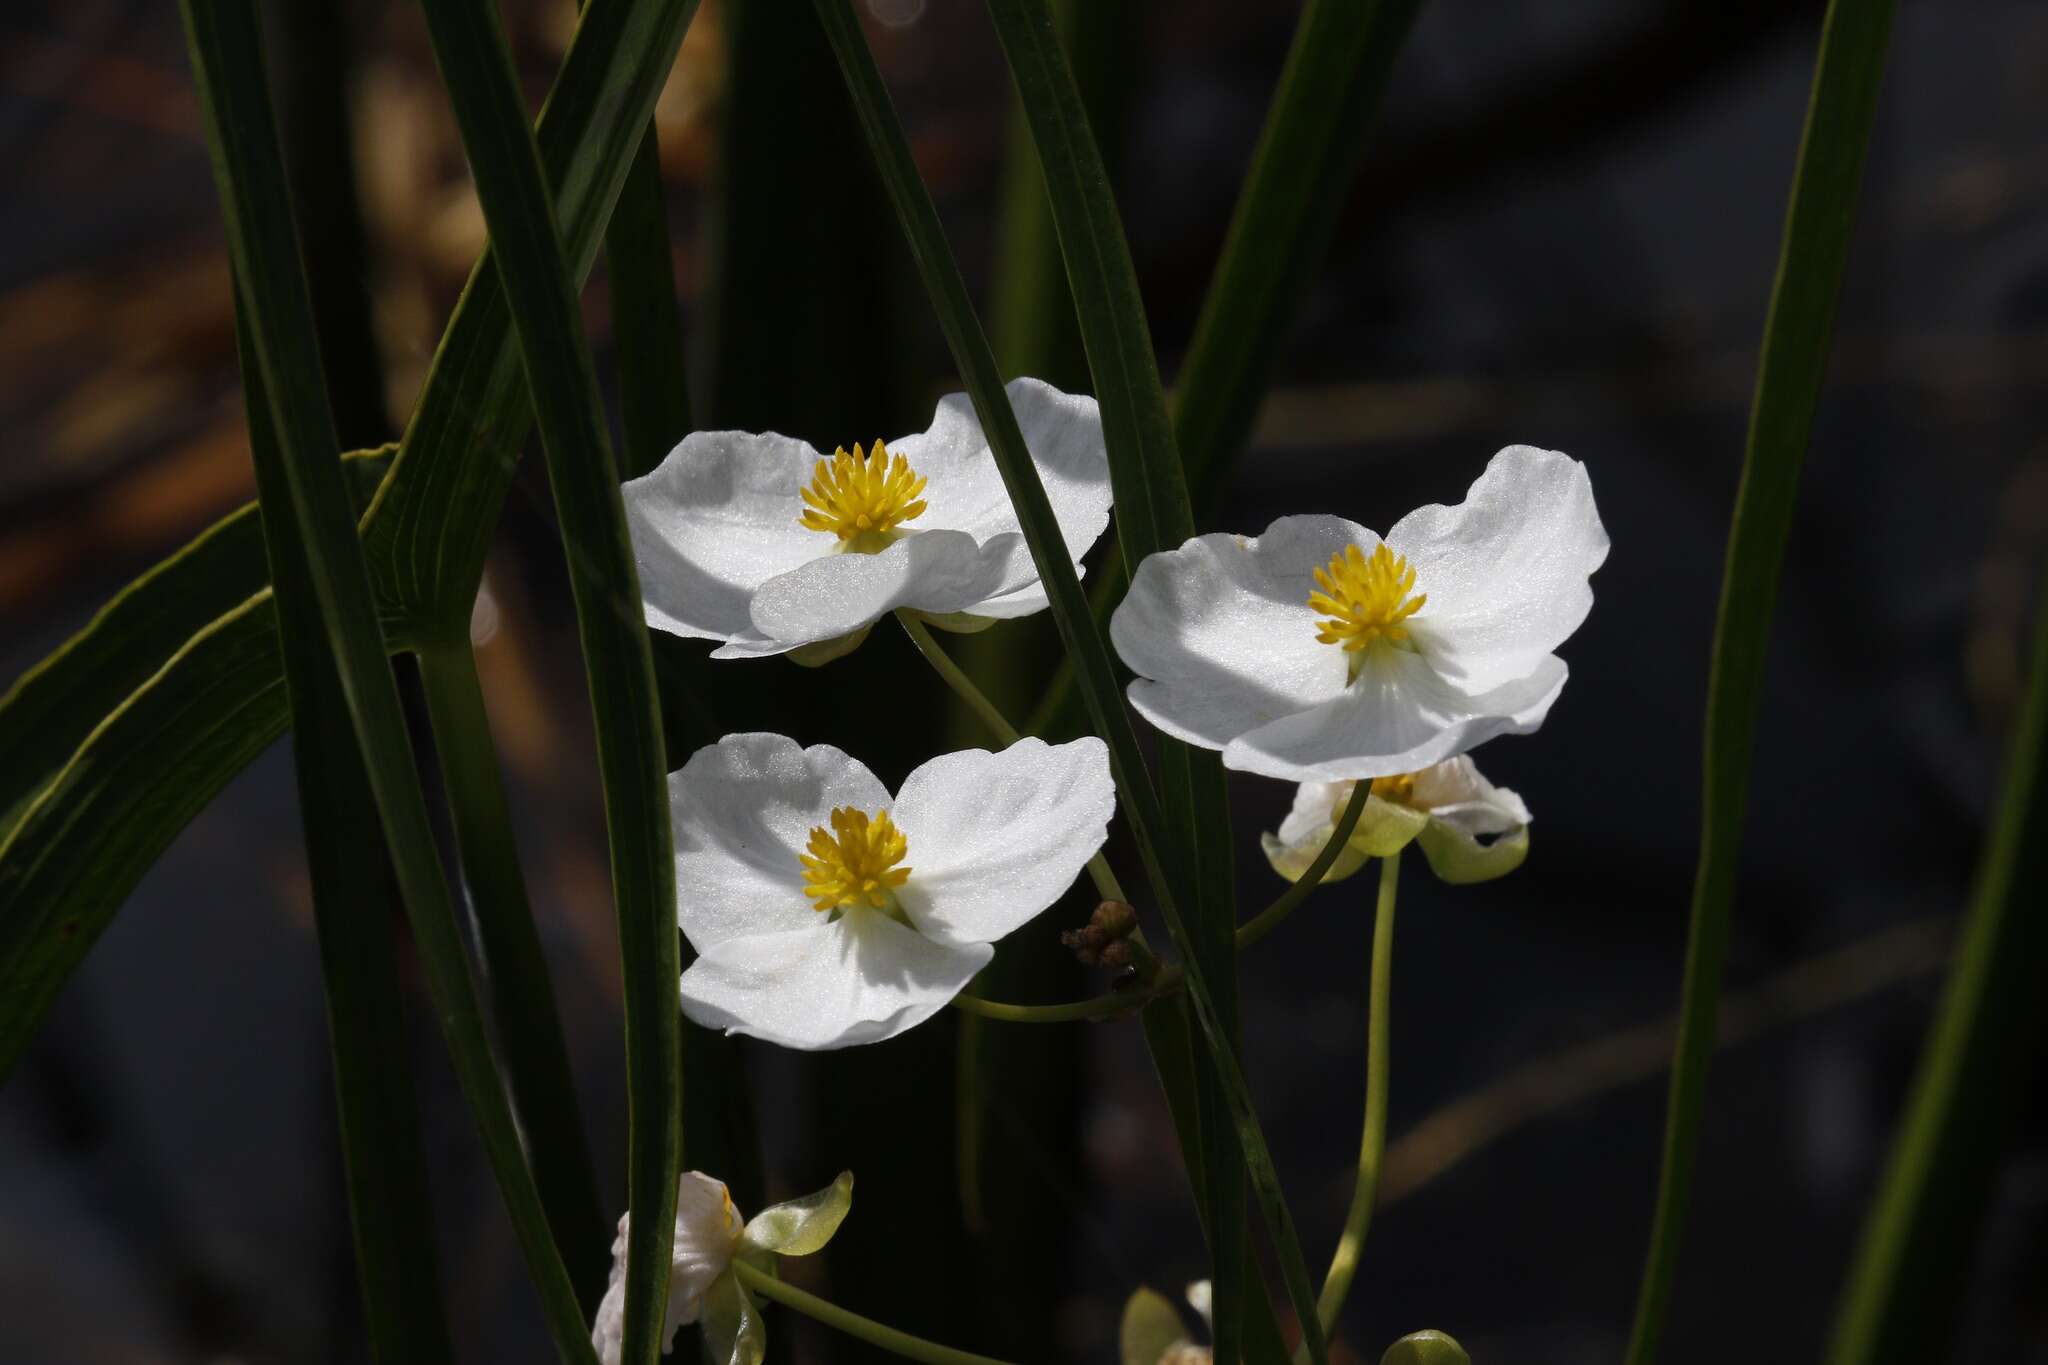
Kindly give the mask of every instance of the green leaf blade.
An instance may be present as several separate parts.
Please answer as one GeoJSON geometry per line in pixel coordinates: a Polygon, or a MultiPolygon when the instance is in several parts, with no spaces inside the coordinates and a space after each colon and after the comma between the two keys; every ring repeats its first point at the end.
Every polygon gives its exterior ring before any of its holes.
{"type": "Polygon", "coordinates": [[[1728,942],[1771,622],[1804,460],[1825,375],[1861,176],[1874,121],[1896,0],[1831,0],[1823,30],[1759,365],[1743,468],[1730,534],[1708,686],[1700,851],[1695,880],[1680,1009],[1680,1026],[1669,1094],[1658,1198],[1627,1359],[1629,1365],[1647,1365],[1656,1358],[1676,1273],[1705,1103],[1706,1076],[1715,1042],[1721,980],[1728,942]]]}
{"type": "Polygon", "coordinates": [[[552,1240],[488,1046],[483,1020],[432,835],[354,521],[348,512],[335,433],[329,412],[264,69],[262,37],[250,0],[184,0],[182,10],[236,278],[274,426],[277,470],[261,483],[285,488],[292,533],[304,556],[313,599],[284,607],[316,622],[334,665],[452,1059],[534,1280],[554,1344],[565,1359],[588,1363],[593,1357],[580,1307],[552,1240]]]}
{"type": "MultiPolygon", "coordinates": [[[[453,1359],[440,1301],[440,1283],[397,966],[389,859],[363,760],[352,739],[344,696],[316,609],[311,570],[285,515],[262,522],[272,579],[285,606],[276,623],[294,723],[295,766],[322,973],[348,1202],[367,1335],[379,1362],[439,1362],[453,1359]]],[[[289,497],[260,376],[256,371],[244,308],[238,302],[237,327],[250,435],[261,499],[280,510],[289,497]]]]}
{"type": "Polygon", "coordinates": [[[584,338],[576,292],[537,145],[524,115],[504,33],[488,0],[425,0],[429,32],[464,141],[513,323],[547,460],[576,609],[597,740],[624,982],[630,1127],[628,1193],[635,1216],[629,1229],[623,1359],[651,1365],[661,1350],[674,1226],[672,1216],[681,1152],[681,1020],[676,985],[681,969],[662,727],[634,557],[591,355],[584,338]]]}

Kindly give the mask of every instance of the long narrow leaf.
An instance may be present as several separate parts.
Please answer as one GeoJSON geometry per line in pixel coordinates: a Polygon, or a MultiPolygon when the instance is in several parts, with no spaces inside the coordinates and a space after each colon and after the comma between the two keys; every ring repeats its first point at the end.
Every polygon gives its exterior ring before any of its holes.
{"type": "MultiPolygon", "coordinates": [[[[119,599],[86,634],[20,683],[0,705],[0,756],[33,751],[36,763],[0,765],[0,783],[15,821],[0,841],[0,1075],[4,1075],[63,984],[153,860],[198,812],[286,728],[287,716],[271,603],[252,522],[239,563],[255,563],[252,573],[145,578],[149,595],[119,599]],[[152,634],[167,650],[160,655],[115,649],[111,667],[94,666],[91,646],[160,613],[195,632],[177,643],[170,628],[152,634]]],[[[493,528],[531,416],[495,268],[486,254],[456,309],[395,464],[362,522],[388,649],[407,649],[428,630],[452,632],[467,618],[493,528]]],[[[587,275],[635,145],[697,0],[594,0],[586,9],[540,121],[539,136],[575,269],[587,275]]]]}
{"type": "Polygon", "coordinates": [[[454,1065],[531,1270],[556,1347],[570,1361],[589,1361],[592,1355],[579,1305],[551,1238],[488,1047],[480,1011],[437,855],[341,474],[338,445],[329,413],[263,68],[261,36],[250,0],[183,0],[183,13],[235,271],[275,428],[292,530],[303,551],[321,620],[454,1065]]]}
{"type": "Polygon", "coordinates": [[[491,0],[425,0],[428,28],[461,131],[517,335],[546,456],[576,610],[594,721],[608,830],[624,989],[630,1126],[628,1196],[634,1216],[629,1231],[623,1359],[652,1365],[662,1345],[674,1227],[672,1217],[681,1151],[680,967],[664,741],[635,563],[597,382],[537,146],[522,107],[505,37],[491,0]]]}
{"type": "Polygon", "coordinates": [[[1327,251],[1368,131],[1382,100],[1398,53],[1422,5],[1422,0],[1310,0],[1304,9],[1175,388],[1176,429],[1197,509],[1213,503],[1224,467],[1248,434],[1281,340],[1327,251]]]}
{"type": "Polygon", "coordinates": [[[1670,1086],[1658,1199],[1627,1360],[1630,1365],[1648,1365],[1657,1355],[1681,1246],[1715,1033],[1772,616],[1803,464],[1825,375],[1860,181],[1874,119],[1895,0],[1831,0],[1824,25],[1760,360],[1742,475],[1729,540],[1709,679],[1704,752],[1701,845],[1694,888],[1675,1059],[1670,1086]]]}
{"type": "Polygon", "coordinates": [[[285,513],[289,492],[242,305],[237,301],[237,325],[250,439],[261,497],[278,513],[262,523],[270,570],[282,609],[277,623],[294,720],[295,765],[321,963],[349,1210],[367,1335],[381,1365],[446,1361],[453,1357],[440,1304],[440,1284],[397,967],[389,861],[366,772],[351,733],[345,701],[321,624],[309,566],[285,513]]]}
{"type": "MultiPolygon", "coordinates": [[[[1105,639],[1096,627],[1007,398],[994,359],[855,14],[845,0],[817,0],[817,6],[870,144],[1005,483],[1097,727],[1109,747],[1121,803],[1130,820],[1160,910],[1184,958],[1188,992],[1224,1099],[1230,1107],[1248,1168],[1315,1360],[1327,1358],[1320,1332],[1313,1322],[1314,1294],[1285,1201],[1232,1044],[1167,868],[1174,849],[1163,836],[1165,820],[1118,688],[1105,639]]],[[[1172,514],[1155,503],[1153,513],[1172,514]]]]}
{"type": "Polygon", "coordinates": [[[629,479],[650,472],[690,429],[691,421],[684,362],[682,321],[678,307],[656,128],[650,124],[641,140],[605,235],[605,251],[611,288],[614,340],[623,423],[622,473],[629,479]]]}
{"type": "MultiPolygon", "coordinates": [[[[370,533],[371,555],[382,599],[453,629],[467,618],[490,540],[533,414],[494,246],[480,259],[444,334],[370,533]]],[[[569,267],[579,285],[593,268],[608,223],[698,0],[589,0],[560,73],[534,131],[569,267]]]]}
{"type": "Polygon", "coordinates": [[[585,1312],[594,1311],[607,1281],[612,1231],[598,1194],[596,1176],[581,1123],[570,1060],[548,966],[520,868],[519,849],[472,650],[467,639],[425,645],[419,653],[419,672],[453,822],[457,855],[511,1099],[527,1144],[536,1185],[585,1312]]]}
{"type": "MultiPolygon", "coordinates": [[[[0,699],[0,842],[5,840],[30,804],[57,778],[92,730],[157,673],[199,631],[268,587],[269,577],[256,503],[250,502],[220,520],[131,582],[58,650],[20,676],[0,699]]],[[[353,454],[344,458],[353,503],[360,512],[389,466],[395,445],[353,454]]]]}
{"type": "Polygon", "coordinates": [[[2048,996],[2040,988],[2040,965],[2048,955],[2048,917],[2041,913],[2042,886],[2048,885],[2048,597],[2043,597],[2026,700],[2013,740],[1993,834],[1984,854],[1974,899],[1883,1182],[1879,1187],[1841,1305],[1828,1358],[1832,1365],[1871,1365],[1938,1360],[1948,1355],[2000,1154],[2033,1078],[2048,1027],[2048,996]]]}

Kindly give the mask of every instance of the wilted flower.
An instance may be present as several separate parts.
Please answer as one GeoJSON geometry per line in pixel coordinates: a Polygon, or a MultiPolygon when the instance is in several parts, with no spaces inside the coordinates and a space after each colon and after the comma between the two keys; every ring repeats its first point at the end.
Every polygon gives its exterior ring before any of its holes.
{"type": "MultiPolygon", "coordinates": [[[[771,1270],[774,1255],[805,1255],[824,1247],[849,1211],[853,1176],[844,1171],[830,1187],[803,1198],[772,1206],[745,1223],[723,1183],[698,1171],[685,1172],[678,1181],[669,1294],[661,1347],[668,1352],[681,1325],[702,1321],[707,1356],[718,1365],[758,1365],[765,1351],[765,1339],[752,1300],[731,1269],[734,1259],[747,1259],[771,1270]]],[[[623,1347],[626,1256],[631,1213],[621,1218],[614,1246],[610,1283],[593,1319],[592,1342],[602,1365],[619,1365],[623,1347]]]]}
{"type": "MultiPolygon", "coordinates": [[[[1041,610],[1048,602],[978,419],[964,393],[942,398],[927,432],[825,456],[802,441],[771,433],[699,432],[687,436],[654,472],[625,484],[624,496],[649,626],[677,635],[721,641],[714,658],[756,657],[797,651],[800,662],[821,662],[855,647],[873,622],[896,609],[914,610],[949,628],[968,629],[1041,610]]],[[[1070,554],[1077,562],[1107,526],[1110,497],[1107,461],[1097,403],[1028,378],[1009,383],[1009,397],[1070,554]]]]}
{"type": "Polygon", "coordinates": [[[865,766],[831,745],[803,748],[784,736],[735,734],[699,751],[670,780],[681,928],[699,955],[680,980],[683,1009],[695,1022],[801,1049],[825,1049],[889,1039],[946,1005],[993,956],[991,944],[1053,904],[1102,844],[1115,801],[1105,744],[1092,737],[1054,746],[1027,738],[996,754],[976,749],[939,756],[911,772],[895,798],[865,766]]]}
{"type": "MultiPolygon", "coordinates": [[[[1499,877],[1519,866],[1527,854],[1530,813],[1516,792],[1490,784],[1468,756],[1459,756],[1416,773],[1372,779],[1367,802],[1345,846],[1322,878],[1327,883],[1351,876],[1370,858],[1388,856],[1417,841],[1435,873],[1447,883],[1473,883],[1499,877]]],[[[1262,848],[1276,872],[1290,881],[1298,880],[1334,835],[1336,822],[1354,795],[1355,782],[1303,782],[1277,835],[1262,834],[1262,848]]]]}
{"type": "Polygon", "coordinates": [[[1420,507],[1380,537],[1345,519],[1323,515],[1282,517],[1256,539],[1212,533],[1144,559],[1111,622],[1111,636],[1122,659],[1139,675],[1128,691],[1133,706],[1167,734],[1222,752],[1225,766],[1297,781],[1364,779],[1415,772],[1499,735],[1536,730],[1563,687],[1567,667],[1551,652],[1583,622],[1593,599],[1588,579],[1609,550],[1584,466],[1560,453],[1514,445],[1496,454],[1461,505],[1420,507]]]}

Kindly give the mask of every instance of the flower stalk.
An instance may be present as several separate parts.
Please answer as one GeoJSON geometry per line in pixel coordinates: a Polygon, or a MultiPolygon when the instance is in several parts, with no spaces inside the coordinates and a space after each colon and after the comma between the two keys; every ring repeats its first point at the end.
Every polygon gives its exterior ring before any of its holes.
{"type": "Polygon", "coordinates": [[[1393,935],[1400,856],[1398,851],[1382,860],[1370,964],[1366,1090],[1359,1160],[1352,1201],[1317,1304],[1318,1317],[1326,1334],[1333,1332],[1356,1271],[1375,1207],[1384,1151],[1389,1087],[1390,1051],[1389,1034],[1393,935]]]}

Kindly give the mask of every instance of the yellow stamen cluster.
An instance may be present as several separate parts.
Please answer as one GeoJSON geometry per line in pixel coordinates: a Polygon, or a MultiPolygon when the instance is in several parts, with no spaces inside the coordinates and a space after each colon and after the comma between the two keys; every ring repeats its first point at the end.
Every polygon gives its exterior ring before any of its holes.
{"type": "Polygon", "coordinates": [[[1427,602],[1426,594],[1409,595],[1417,583],[1414,569],[1382,543],[1367,557],[1356,544],[1333,556],[1327,568],[1315,570],[1314,577],[1323,590],[1310,593],[1308,605],[1328,618],[1318,621],[1318,641],[1340,645],[1347,653],[1357,653],[1380,639],[1397,644],[1407,641],[1409,631],[1403,623],[1427,602]]]}
{"type": "Polygon", "coordinates": [[[822,825],[811,830],[807,853],[798,856],[806,874],[805,890],[821,913],[864,902],[875,909],[888,909],[894,902],[894,889],[903,885],[913,869],[897,865],[907,856],[907,840],[885,810],[871,816],[855,808],[842,806],[830,812],[831,834],[822,825]]]}
{"type": "Polygon", "coordinates": [[[879,439],[865,456],[857,443],[851,455],[840,447],[830,459],[818,459],[811,484],[800,493],[807,507],[798,520],[807,529],[835,534],[846,548],[869,552],[878,551],[894,538],[895,527],[924,513],[928,504],[920,497],[928,481],[917,475],[901,455],[891,455],[879,439]]]}
{"type": "Polygon", "coordinates": [[[1410,773],[1375,778],[1371,780],[1370,793],[1374,796],[1401,805],[1412,806],[1414,802],[1414,789],[1416,774],[1410,773]]]}

